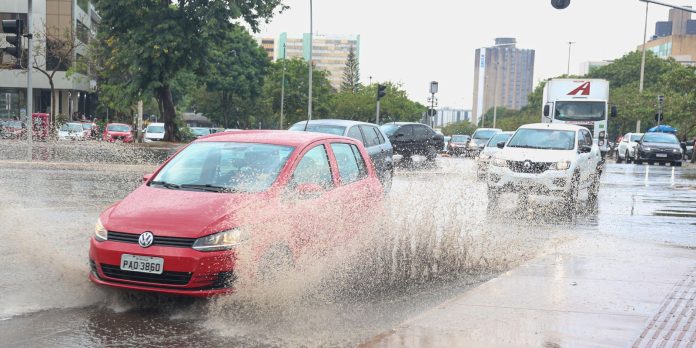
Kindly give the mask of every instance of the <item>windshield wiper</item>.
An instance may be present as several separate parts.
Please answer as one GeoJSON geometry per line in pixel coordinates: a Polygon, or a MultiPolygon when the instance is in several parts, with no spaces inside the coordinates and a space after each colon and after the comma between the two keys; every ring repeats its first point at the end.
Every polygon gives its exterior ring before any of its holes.
{"type": "Polygon", "coordinates": [[[166,182],[164,181],[153,181],[149,184],[152,185],[159,185],[164,187],[168,189],[180,189],[181,187],[180,185],[166,182]]]}
{"type": "Polygon", "coordinates": [[[509,147],[521,148],[538,149],[544,149],[543,147],[527,145],[509,145],[509,147]]]}
{"type": "Polygon", "coordinates": [[[208,184],[200,185],[202,184],[183,184],[179,186],[183,189],[194,189],[206,191],[211,192],[238,192],[235,189],[226,187],[219,186],[208,184]]]}

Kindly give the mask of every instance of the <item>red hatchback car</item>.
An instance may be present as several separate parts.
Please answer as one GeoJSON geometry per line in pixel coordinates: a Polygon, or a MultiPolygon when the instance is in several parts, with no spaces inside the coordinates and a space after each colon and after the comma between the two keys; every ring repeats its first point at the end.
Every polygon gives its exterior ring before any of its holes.
{"type": "Polygon", "coordinates": [[[103,141],[116,142],[133,143],[134,139],[131,126],[126,124],[118,123],[108,123],[104,129],[103,136],[103,141]]]}
{"type": "Polygon", "coordinates": [[[207,297],[233,291],[235,282],[240,274],[254,277],[265,274],[267,266],[281,263],[293,264],[303,254],[315,252],[320,255],[334,246],[349,240],[358,232],[361,223],[370,221],[381,205],[383,194],[381,185],[362,143],[350,138],[316,133],[284,131],[242,131],[218,133],[198,139],[178,152],[151,174],[144,177],[144,184],[101,214],[90,242],[90,279],[96,283],[120,288],[190,296],[207,297]],[[247,262],[241,268],[239,261],[243,249],[247,262]]]}

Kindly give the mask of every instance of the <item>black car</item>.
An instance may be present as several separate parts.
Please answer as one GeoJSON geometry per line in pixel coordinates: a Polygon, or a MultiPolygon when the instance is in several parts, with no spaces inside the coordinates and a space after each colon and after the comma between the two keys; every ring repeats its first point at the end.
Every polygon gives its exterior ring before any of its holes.
{"type": "Polygon", "coordinates": [[[651,165],[655,163],[670,163],[674,166],[682,166],[681,160],[683,155],[681,145],[678,139],[675,135],[667,133],[646,133],[638,142],[634,154],[634,163],[639,164],[646,162],[651,165]]]}
{"type": "Polygon", "coordinates": [[[392,156],[393,154],[393,149],[389,140],[376,124],[346,120],[313,120],[308,122],[304,120],[293,125],[289,130],[294,131],[305,131],[338,135],[345,136],[356,139],[362,142],[367,150],[369,155],[372,160],[385,192],[390,192],[394,169],[392,156]]]}
{"type": "Polygon", "coordinates": [[[382,131],[387,135],[394,148],[394,153],[403,156],[405,160],[409,160],[412,155],[423,155],[430,161],[434,161],[439,150],[444,148],[444,136],[435,132],[433,129],[426,125],[418,123],[397,122],[386,124],[381,126],[382,131]]]}

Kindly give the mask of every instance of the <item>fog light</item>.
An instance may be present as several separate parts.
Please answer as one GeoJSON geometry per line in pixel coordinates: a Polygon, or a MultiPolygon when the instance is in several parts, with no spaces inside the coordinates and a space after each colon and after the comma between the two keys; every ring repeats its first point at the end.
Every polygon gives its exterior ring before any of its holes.
{"type": "Polygon", "coordinates": [[[553,184],[560,187],[565,187],[567,182],[565,178],[557,178],[553,180],[553,184]]]}

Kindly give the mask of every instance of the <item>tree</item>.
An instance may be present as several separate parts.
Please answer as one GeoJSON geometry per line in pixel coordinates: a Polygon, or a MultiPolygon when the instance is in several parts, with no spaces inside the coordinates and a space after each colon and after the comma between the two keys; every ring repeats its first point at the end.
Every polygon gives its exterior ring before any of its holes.
{"type": "Polygon", "coordinates": [[[161,104],[166,133],[165,140],[177,140],[179,136],[175,120],[176,114],[175,105],[172,95],[172,82],[184,69],[203,76],[211,54],[211,43],[224,41],[229,30],[234,30],[235,22],[243,21],[256,33],[261,20],[269,21],[277,8],[285,9],[280,0],[257,0],[244,2],[228,0],[123,0],[119,1],[107,0],[96,0],[96,7],[102,18],[98,37],[106,47],[104,51],[108,75],[112,83],[119,86],[133,85],[126,91],[138,98],[148,91],[152,91],[161,104]],[[124,82],[119,75],[125,71],[129,79],[124,82]]]}
{"type": "MultiPolygon", "coordinates": [[[[308,73],[309,65],[303,59],[296,59],[279,60],[270,66],[264,82],[263,95],[261,101],[273,116],[273,125],[278,123],[280,116],[281,88],[283,69],[283,63],[285,66],[285,104],[284,108],[285,116],[284,124],[290,125],[301,120],[307,119],[308,95],[308,73]]],[[[328,72],[323,70],[314,70],[313,75],[313,118],[326,118],[330,113],[330,100],[334,91],[328,79],[328,72]]]]}
{"type": "Polygon", "coordinates": [[[44,24],[40,27],[44,29],[34,33],[34,39],[36,43],[31,64],[33,68],[45,76],[48,80],[50,88],[51,100],[51,119],[48,121],[53,124],[56,118],[55,81],[54,83],[55,74],[59,71],[68,71],[76,64],[75,59],[77,50],[85,45],[82,41],[78,40],[75,30],[71,28],[64,31],[49,27],[44,24]]]}
{"type": "Polygon", "coordinates": [[[467,121],[461,121],[463,122],[453,123],[448,125],[442,128],[442,133],[447,136],[457,135],[461,134],[462,135],[470,135],[474,133],[477,127],[477,126],[467,121]]]}
{"type": "Polygon", "coordinates": [[[353,93],[357,93],[361,86],[360,84],[360,80],[359,63],[353,46],[351,46],[348,55],[344,72],[343,79],[341,87],[341,92],[345,91],[353,93]]]}
{"type": "Polygon", "coordinates": [[[270,61],[266,53],[246,29],[240,26],[236,26],[226,34],[224,41],[213,43],[207,75],[203,79],[206,87],[204,91],[209,95],[197,98],[199,110],[212,119],[216,120],[227,129],[232,123],[231,115],[243,123],[248,124],[250,120],[246,119],[240,120],[240,115],[234,111],[247,108],[239,103],[256,104],[263,90],[264,80],[270,61]]]}

